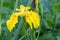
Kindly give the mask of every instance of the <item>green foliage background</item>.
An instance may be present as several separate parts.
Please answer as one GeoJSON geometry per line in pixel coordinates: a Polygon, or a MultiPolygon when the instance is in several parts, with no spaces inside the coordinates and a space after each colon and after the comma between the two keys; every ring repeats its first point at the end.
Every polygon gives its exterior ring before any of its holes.
{"type": "Polygon", "coordinates": [[[35,8],[34,9],[34,4],[31,2],[34,0],[0,0],[0,40],[60,40],[60,0],[39,0],[39,3],[37,7],[35,8]],[[13,11],[15,12],[16,8],[20,8],[18,7],[22,4],[26,6],[30,6],[32,9],[33,10],[38,12],[40,16],[41,20],[40,28],[36,30],[31,30],[29,27],[29,26],[22,17],[19,17],[19,23],[15,25],[17,26],[11,31],[13,32],[9,32],[6,26],[6,22],[9,18],[13,11]],[[34,34],[35,34],[35,35],[34,36],[34,34]]]}

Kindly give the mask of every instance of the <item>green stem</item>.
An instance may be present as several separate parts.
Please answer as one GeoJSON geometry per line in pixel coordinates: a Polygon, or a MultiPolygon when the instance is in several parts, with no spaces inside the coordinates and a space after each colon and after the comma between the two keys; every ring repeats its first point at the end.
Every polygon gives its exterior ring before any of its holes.
{"type": "Polygon", "coordinates": [[[16,0],[14,8],[14,13],[16,10],[16,8],[18,4],[18,0],[16,0]]]}
{"type": "Polygon", "coordinates": [[[39,7],[38,9],[39,4],[38,6],[39,2],[39,0],[35,0],[35,2],[38,2],[34,5],[36,5],[36,9],[35,9],[39,14],[39,7]]]}
{"type": "Polygon", "coordinates": [[[20,40],[21,40],[27,36],[29,34],[26,34],[19,39],[20,40]]]}
{"type": "MultiPolygon", "coordinates": [[[[41,15],[42,15],[41,17],[41,22],[43,21],[43,5],[41,4],[41,0],[39,0],[40,8],[41,8],[41,15]]],[[[41,26],[40,26],[40,28],[39,28],[39,32],[38,31],[37,40],[38,40],[39,37],[39,34],[40,34],[40,29],[41,29],[41,26]]],[[[40,25],[42,25],[40,24],[40,25]]],[[[40,9],[39,9],[40,10],[40,9]]]]}
{"type": "Polygon", "coordinates": [[[27,35],[27,39],[25,40],[30,40],[28,35],[30,34],[26,31],[24,32],[26,32],[24,36],[23,36],[18,40],[23,40],[23,37],[24,39],[27,35]]]}
{"type": "Polygon", "coordinates": [[[33,28],[31,31],[31,40],[36,40],[35,31],[33,28]]]}
{"type": "Polygon", "coordinates": [[[1,22],[2,18],[1,20],[2,14],[2,12],[3,0],[0,0],[0,36],[1,34],[1,22]]]}
{"type": "Polygon", "coordinates": [[[43,7],[41,3],[40,2],[41,9],[41,13],[43,19],[43,7]]]}
{"type": "Polygon", "coordinates": [[[33,0],[29,0],[29,1],[26,6],[30,6],[30,4],[31,4],[33,0]]]}
{"type": "Polygon", "coordinates": [[[37,37],[37,40],[38,40],[40,32],[40,27],[39,30],[37,37]]]}

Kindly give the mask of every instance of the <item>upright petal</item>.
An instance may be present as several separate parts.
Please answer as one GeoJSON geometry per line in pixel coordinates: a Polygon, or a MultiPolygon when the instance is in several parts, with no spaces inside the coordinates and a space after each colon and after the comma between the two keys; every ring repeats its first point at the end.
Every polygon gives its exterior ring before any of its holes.
{"type": "Polygon", "coordinates": [[[20,5],[20,9],[24,9],[26,7],[24,5],[20,5]]]}

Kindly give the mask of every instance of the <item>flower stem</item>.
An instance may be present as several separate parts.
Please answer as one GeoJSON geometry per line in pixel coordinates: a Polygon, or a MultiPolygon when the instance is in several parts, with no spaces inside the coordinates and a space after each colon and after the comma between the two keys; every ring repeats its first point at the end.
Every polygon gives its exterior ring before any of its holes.
{"type": "Polygon", "coordinates": [[[1,22],[2,18],[1,20],[2,15],[2,12],[3,0],[0,0],[0,37],[1,35],[1,22]]]}
{"type": "Polygon", "coordinates": [[[18,4],[18,0],[16,0],[14,8],[14,13],[16,10],[16,8],[18,4]]]}
{"type": "MultiPolygon", "coordinates": [[[[39,4],[41,9],[38,10],[41,10],[41,22],[43,21],[43,5],[41,4],[41,0],[39,0],[39,4]]],[[[39,34],[40,34],[40,29],[41,29],[41,26],[40,26],[40,28],[39,28],[39,32],[38,32],[37,39],[36,40],[38,40],[39,37],[39,34]]],[[[42,25],[40,24],[40,25],[42,25]]]]}

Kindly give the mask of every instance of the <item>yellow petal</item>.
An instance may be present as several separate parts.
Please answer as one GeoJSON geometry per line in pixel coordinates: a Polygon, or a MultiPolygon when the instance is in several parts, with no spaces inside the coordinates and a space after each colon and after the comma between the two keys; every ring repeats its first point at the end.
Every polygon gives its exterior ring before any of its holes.
{"type": "Polygon", "coordinates": [[[7,20],[6,24],[9,31],[11,32],[11,31],[15,26],[16,23],[18,23],[18,16],[17,16],[14,14],[12,14],[9,20],[7,20]]]}
{"type": "Polygon", "coordinates": [[[31,30],[32,28],[32,23],[30,18],[27,14],[26,18],[26,22],[30,25],[31,30]]]}
{"type": "Polygon", "coordinates": [[[29,14],[32,24],[33,22],[34,28],[36,28],[37,29],[40,25],[40,19],[39,15],[35,12],[30,12],[29,14]]]}
{"type": "Polygon", "coordinates": [[[24,5],[20,5],[20,9],[24,9],[26,7],[24,5]]]}
{"type": "Polygon", "coordinates": [[[15,15],[18,16],[23,16],[21,17],[25,16],[25,13],[23,12],[15,12],[15,15]]]}
{"type": "Polygon", "coordinates": [[[30,8],[31,7],[25,7],[25,9],[27,12],[30,8]]]}
{"type": "Polygon", "coordinates": [[[20,9],[16,8],[16,11],[20,11],[20,9]]]}

